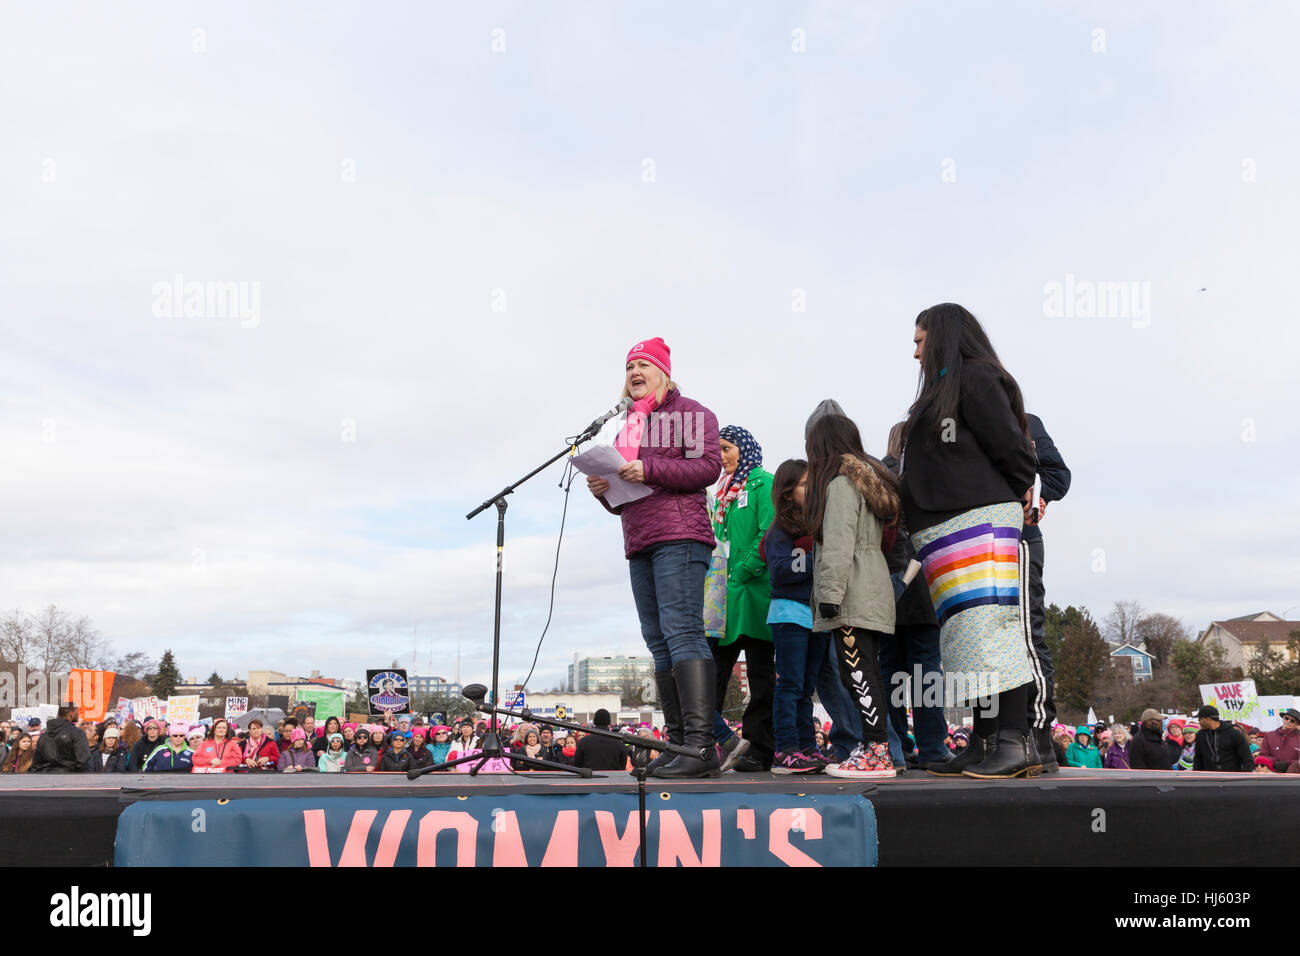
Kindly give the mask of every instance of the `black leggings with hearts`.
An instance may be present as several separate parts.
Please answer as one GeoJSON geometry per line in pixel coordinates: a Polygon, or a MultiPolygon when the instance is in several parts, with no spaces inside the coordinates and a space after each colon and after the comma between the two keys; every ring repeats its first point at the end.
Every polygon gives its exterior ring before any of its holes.
{"type": "Polygon", "coordinates": [[[888,702],[879,664],[879,649],[882,633],[862,628],[837,627],[831,633],[841,679],[861,714],[863,743],[887,743],[888,702]]]}

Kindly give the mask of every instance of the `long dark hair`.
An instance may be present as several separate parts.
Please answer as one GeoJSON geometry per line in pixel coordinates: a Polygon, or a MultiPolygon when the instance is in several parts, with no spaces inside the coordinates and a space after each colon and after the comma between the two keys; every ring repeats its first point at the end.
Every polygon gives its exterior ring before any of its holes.
{"type": "Polygon", "coordinates": [[[818,419],[810,429],[806,443],[808,458],[808,480],[805,511],[807,528],[817,541],[821,542],[821,529],[824,518],[829,485],[845,466],[844,455],[852,455],[868,467],[885,493],[882,497],[892,498],[892,513],[879,513],[880,502],[868,499],[868,505],[882,522],[887,523],[897,520],[898,481],[891,471],[879,461],[866,453],[856,423],[844,416],[831,414],[818,419]]]}
{"type": "Polygon", "coordinates": [[[774,512],[774,522],[789,535],[796,538],[807,534],[804,512],[794,500],[793,493],[808,468],[808,462],[802,459],[791,459],[783,462],[776,470],[772,484],[772,500],[774,512]]]}
{"type": "Polygon", "coordinates": [[[978,320],[962,306],[943,302],[921,312],[916,319],[916,327],[926,332],[916,399],[909,411],[904,441],[918,427],[942,428],[945,420],[958,418],[964,368],[967,364],[982,363],[993,367],[1009,397],[1012,409],[1024,434],[1029,437],[1029,427],[1021,392],[1016,382],[1003,366],[978,320]]]}

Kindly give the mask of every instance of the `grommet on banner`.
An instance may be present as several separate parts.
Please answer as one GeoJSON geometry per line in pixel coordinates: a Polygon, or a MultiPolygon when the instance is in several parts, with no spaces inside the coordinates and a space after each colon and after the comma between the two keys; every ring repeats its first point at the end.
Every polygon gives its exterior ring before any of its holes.
{"type": "Polygon", "coordinates": [[[667,800],[671,799],[671,794],[668,792],[661,792],[659,797],[663,800],[667,800]]]}
{"type": "Polygon", "coordinates": [[[459,795],[458,794],[457,799],[463,801],[468,799],[466,795],[459,795]]]}
{"type": "Polygon", "coordinates": [[[229,803],[229,798],[222,797],[224,798],[218,798],[217,803],[218,805],[223,806],[229,803]]]}

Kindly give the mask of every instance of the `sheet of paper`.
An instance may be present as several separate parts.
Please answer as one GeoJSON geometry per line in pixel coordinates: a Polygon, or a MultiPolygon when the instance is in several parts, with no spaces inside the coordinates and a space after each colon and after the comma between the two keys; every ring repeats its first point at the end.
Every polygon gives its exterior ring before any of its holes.
{"type": "Polygon", "coordinates": [[[621,453],[612,446],[595,446],[573,457],[572,462],[583,474],[596,476],[608,480],[610,487],[604,497],[609,506],[615,508],[625,504],[648,496],[654,492],[643,483],[629,482],[619,478],[617,472],[626,462],[621,453]]]}

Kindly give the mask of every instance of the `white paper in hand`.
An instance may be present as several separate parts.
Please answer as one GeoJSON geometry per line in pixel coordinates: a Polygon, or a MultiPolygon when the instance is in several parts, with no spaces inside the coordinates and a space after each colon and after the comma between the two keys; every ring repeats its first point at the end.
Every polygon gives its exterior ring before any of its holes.
{"type": "Polygon", "coordinates": [[[615,508],[627,503],[649,496],[654,491],[643,483],[629,482],[619,478],[617,472],[627,462],[619,451],[611,446],[595,446],[573,457],[572,462],[582,473],[602,478],[608,481],[610,486],[604,497],[610,507],[615,508]]]}

